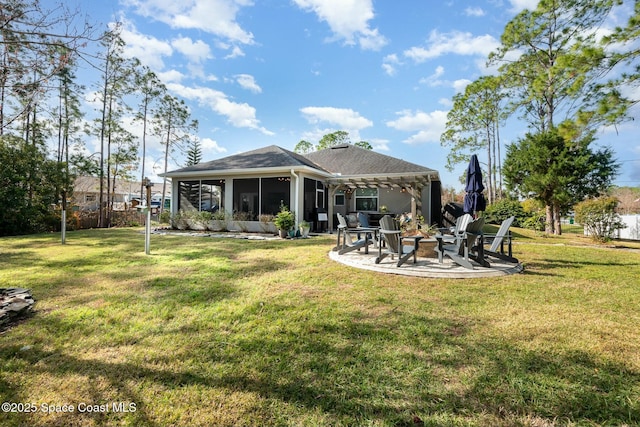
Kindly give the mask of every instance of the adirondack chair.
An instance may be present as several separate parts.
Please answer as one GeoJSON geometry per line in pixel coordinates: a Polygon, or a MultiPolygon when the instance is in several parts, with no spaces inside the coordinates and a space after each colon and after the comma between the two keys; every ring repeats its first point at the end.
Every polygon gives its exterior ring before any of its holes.
{"type": "Polygon", "coordinates": [[[472,214],[465,213],[456,219],[456,223],[454,227],[440,229],[440,231],[443,236],[443,241],[450,244],[455,243],[456,239],[464,233],[469,222],[473,220],[472,214]]]}
{"type": "Polygon", "coordinates": [[[516,217],[512,216],[503,221],[497,233],[493,234],[484,234],[484,243],[492,243],[488,249],[484,249],[484,254],[485,256],[489,255],[509,262],[518,263],[518,259],[512,256],[512,246],[511,235],[509,229],[516,217]],[[505,253],[505,242],[507,245],[507,253],[505,253]]]}
{"type": "Polygon", "coordinates": [[[371,243],[368,239],[362,238],[354,241],[351,235],[352,232],[349,230],[346,219],[339,213],[337,213],[338,223],[338,240],[336,248],[339,254],[343,254],[351,251],[358,250],[367,246],[367,243],[371,243]],[[340,242],[340,237],[342,234],[342,245],[340,242]]]}
{"type": "MultiPolygon", "coordinates": [[[[359,227],[366,228],[371,228],[369,221],[368,214],[367,214],[363,212],[358,212],[357,215],[358,223],[359,227]]],[[[379,242],[376,238],[375,233],[367,233],[367,238],[371,240],[373,243],[374,248],[379,246],[379,242]]],[[[361,237],[361,233],[356,234],[359,240],[361,237]]]]}
{"type": "Polygon", "coordinates": [[[485,267],[491,266],[484,258],[483,247],[483,236],[482,229],[484,225],[484,218],[478,218],[468,223],[463,233],[456,237],[455,242],[450,244],[444,244],[443,238],[443,234],[438,234],[434,237],[438,240],[438,244],[435,249],[439,254],[439,261],[442,262],[443,256],[447,256],[455,263],[461,266],[472,270],[474,267],[470,260],[473,260],[485,267]]]}
{"type": "Polygon", "coordinates": [[[375,261],[376,264],[380,264],[381,260],[390,255],[393,259],[396,255],[398,258],[397,267],[399,267],[413,256],[413,263],[416,263],[418,244],[421,236],[410,238],[414,241],[412,245],[405,245],[402,240],[407,238],[402,236],[401,231],[396,221],[390,215],[384,215],[380,221],[380,229],[381,243],[379,246],[379,254],[375,261]],[[386,244],[383,248],[382,240],[386,244]]]}

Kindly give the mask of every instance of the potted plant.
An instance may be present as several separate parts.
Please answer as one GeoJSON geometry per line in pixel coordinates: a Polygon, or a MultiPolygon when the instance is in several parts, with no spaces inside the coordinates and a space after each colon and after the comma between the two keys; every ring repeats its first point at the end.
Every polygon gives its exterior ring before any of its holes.
{"type": "Polygon", "coordinates": [[[310,229],[310,225],[307,221],[303,220],[298,225],[301,235],[304,238],[308,237],[308,236],[310,229]]]}
{"type": "Polygon", "coordinates": [[[274,224],[279,231],[280,237],[285,238],[290,230],[294,227],[295,221],[295,217],[294,213],[289,210],[287,206],[281,205],[280,210],[276,215],[274,219],[274,224]]]}

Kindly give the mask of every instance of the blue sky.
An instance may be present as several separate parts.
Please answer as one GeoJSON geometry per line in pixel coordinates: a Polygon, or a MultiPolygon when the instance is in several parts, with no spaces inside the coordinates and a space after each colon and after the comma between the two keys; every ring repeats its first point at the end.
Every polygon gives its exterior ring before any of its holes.
{"type": "MultiPolygon", "coordinates": [[[[448,149],[441,146],[439,140],[453,96],[473,80],[492,71],[484,66],[487,55],[497,47],[505,24],[524,8],[535,8],[537,0],[240,0],[126,0],[112,1],[76,0],[78,7],[103,24],[117,20],[124,23],[123,37],[127,44],[127,53],[138,58],[157,73],[173,94],[185,100],[199,123],[199,134],[203,147],[203,160],[211,160],[273,144],[292,150],[301,139],[315,143],[326,133],[341,130],[349,131],[352,141],[367,140],[379,152],[438,170],[444,185],[462,189],[459,179],[466,165],[461,164],[453,173],[445,169],[448,149]]],[[[612,146],[624,166],[616,184],[640,186],[640,113],[636,108],[633,112],[635,120],[598,133],[599,144],[612,146]]],[[[151,142],[146,170],[161,173],[161,144],[151,142]]],[[[512,123],[502,136],[504,143],[513,142],[527,131],[525,125],[512,123]]],[[[629,3],[615,12],[607,26],[623,25],[631,12],[629,3]]],[[[181,167],[185,157],[177,154],[169,169],[181,167]]],[[[481,160],[487,155],[478,153],[481,160]]]]}

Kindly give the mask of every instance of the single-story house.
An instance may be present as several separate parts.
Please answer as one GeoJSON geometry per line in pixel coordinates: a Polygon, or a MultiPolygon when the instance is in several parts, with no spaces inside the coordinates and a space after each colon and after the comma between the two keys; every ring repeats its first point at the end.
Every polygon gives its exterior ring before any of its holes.
{"type": "Polygon", "coordinates": [[[231,215],[241,214],[244,220],[259,222],[262,215],[276,215],[282,203],[295,213],[296,221],[307,220],[315,231],[335,227],[334,213],[366,212],[373,215],[386,212],[399,214],[405,212],[424,216],[426,224],[440,223],[441,205],[441,185],[438,171],[350,144],[343,144],[308,154],[299,154],[274,145],[175,170],[162,175],[171,179],[172,195],[172,212],[194,210],[223,211],[231,215]]]}
{"type": "MultiPolygon", "coordinates": [[[[79,176],[74,180],[72,204],[81,210],[89,210],[93,211],[98,210],[100,193],[100,178],[91,176],[79,176]]],[[[115,186],[112,190],[112,194],[114,205],[114,210],[125,210],[133,208],[140,204],[141,181],[127,181],[116,178],[115,186]]],[[[162,189],[163,183],[152,183],[152,206],[156,205],[160,207],[160,202],[162,198],[162,189]]],[[[168,202],[170,197],[170,188],[167,188],[167,193],[165,196],[165,207],[169,206],[168,202]]],[[[106,198],[106,178],[103,190],[106,198]]],[[[146,197],[144,191],[142,197],[146,197]]],[[[113,179],[111,183],[113,186],[113,179]]]]}

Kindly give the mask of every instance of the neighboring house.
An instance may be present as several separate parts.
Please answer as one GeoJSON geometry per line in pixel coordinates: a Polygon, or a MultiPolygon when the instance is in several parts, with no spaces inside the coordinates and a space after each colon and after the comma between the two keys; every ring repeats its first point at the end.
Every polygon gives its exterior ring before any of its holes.
{"type": "MultiPolygon", "coordinates": [[[[98,210],[100,195],[100,178],[91,176],[78,176],[74,182],[72,204],[82,210],[98,210]]],[[[125,210],[134,208],[140,204],[140,195],[141,183],[138,181],[127,181],[116,179],[115,186],[112,192],[114,204],[114,210],[125,210]]],[[[155,203],[159,207],[162,197],[162,183],[152,183],[152,207],[155,203]]],[[[164,197],[169,201],[171,196],[170,187],[167,185],[167,195],[164,197]]],[[[106,203],[106,197],[107,185],[105,181],[103,190],[106,203]]],[[[142,196],[146,197],[146,193],[142,196]]]]}
{"type": "Polygon", "coordinates": [[[260,215],[275,215],[283,203],[295,213],[297,223],[303,219],[313,224],[313,230],[334,226],[334,214],[361,211],[373,214],[380,213],[381,206],[386,206],[390,213],[410,212],[424,216],[427,223],[440,222],[440,181],[438,171],[348,144],[344,144],[312,153],[301,155],[274,145],[175,170],[162,175],[172,179],[172,212],[195,210],[215,211],[221,209],[230,214],[241,214],[251,221],[259,221],[260,215]]]}

